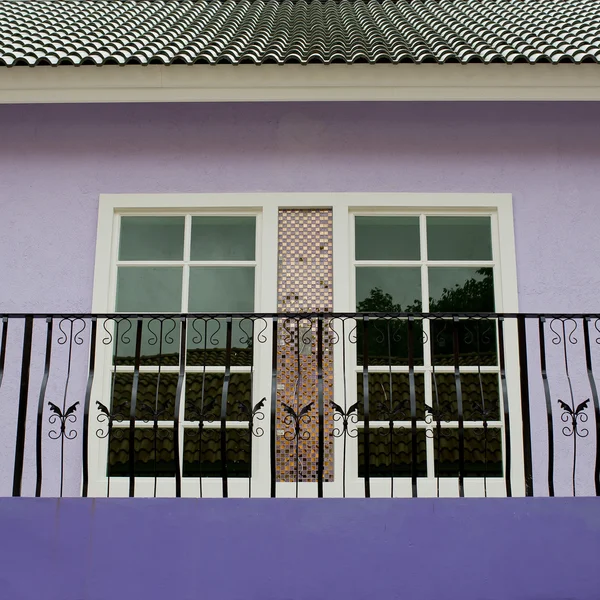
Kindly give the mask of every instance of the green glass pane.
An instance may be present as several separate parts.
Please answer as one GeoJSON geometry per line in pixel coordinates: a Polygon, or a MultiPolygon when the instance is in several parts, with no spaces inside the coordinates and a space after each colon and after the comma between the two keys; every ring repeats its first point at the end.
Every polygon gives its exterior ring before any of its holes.
{"type": "Polygon", "coordinates": [[[117,277],[116,312],[152,313],[169,312],[179,312],[181,307],[182,267],[119,267],[117,277]]]}
{"type": "MultiPolygon", "coordinates": [[[[410,477],[412,473],[413,458],[412,443],[412,435],[410,430],[404,429],[383,427],[385,428],[371,428],[369,438],[369,477],[410,477]]],[[[425,477],[427,473],[426,436],[424,430],[417,430],[416,472],[418,477],[425,477]]],[[[366,463],[365,458],[366,454],[365,433],[361,428],[358,433],[358,471],[359,477],[364,477],[366,473],[366,463]]]]}
{"type": "MultiPolygon", "coordinates": [[[[173,430],[164,428],[136,428],[134,436],[134,472],[136,476],[145,477],[173,477],[175,473],[174,443],[173,430]]],[[[130,459],[129,428],[114,428],[109,437],[108,464],[108,477],[127,477],[130,473],[130,459]]]]}
{"type": "Polygon", "coordinates": [[[451,267],[430,267],[428,271],[429,277],[430,312],[494,312],[494,294],[493,270],[489,268],[451,267]]]}
{"type": "MultiPolygon", "coordinates": [[[[140,365],[147,366],[178,366],[179,362],[180,332],[180,324],[178,318],[164,317],[142,318],[142,326],[140,352],[140,365]]],[[[138,320],[134,318],[117,318],[105,321],[104,330],[109,334],[106,338],[106,343],[112,342],[114,364],[134,366],[136,359],[136,349],[138,320]]]]}
{"type": "Polygon", "coordinates": [[[119,260],[143,260],[147,261],[178,260],[183,260],[184,234],[184,217],[121,217],[121,223],[119,249],[119,260]]]}
{"type": "Polygon", "coordinates": [[[199,216],[192,219],[191,248],[191,260],[205,261],[214,260],[255,260],[256,217],[222,216],[199,216]]]}
{"type": "Polygon", "coordinates": [[[427,243],[429,260],[492,260],[491,226],[490,217],[430,216],[427,220],[427,243]]]}
{"type": "MultiPolygon", "coordinates": [[[[185,417],[186,421],[217,421],[220,417],[224,377],[224,373],[188,373],[186,377],[185,417]]],[[[248,421],[251,413],[250,407],[252,402],[252,381],[249,373],[231,373],[229,380],[226,417],[227,421],[248,421]]]]}
{"type": "Polygon", "coordinates": [[[385,267],[356,267],[356,290],[357,312],[418,312],[422,311],[421,294],[421,273],[419,268],[385,267]]]}
{"type": "MultiPolygon", "coordinates": [[[[183,477],[222,477],[221,433],[220,429],[207,429],[190,428],[185,430],[184,439],[183,462],[183,477]]],[[[247,429],[226,429],[226,460],[228,477],[247,478],[251,476],[251,431],[247,429]]]]}
{"type": "MultiPolygon", "coordinates": [[[[370,318],[368,328],[367,360],[368,366],[408,365],[410,340],[408,319],[404,318],[370,318]]],[[[425,338],[423,330],[423,321],[416,318],[413,322],[412,345],[414,365],[423,365],[423,342],[425,338]]],[[[355,330],[357,365],[363,365],[365,357],[365,322],[357,317],[355,330]]]]}
{"type": "MultiPolygon", "coordinates": [[[[497,428],[476,428],[472,429],[464,429],[464,477],[503,477],[502,449],[502,441],[501,430],[497,428]]],[[[458,477],[460,465],[459,454],[459,433],[457,429],[443,428],[433,432],[434,443],[435,473],[436,477],[458,477]]]]}
{"type": "MultiPolygon", "coordinates": [[[[172,420],[174,416],[174,410],[178,380],[178,375],[174,373],[140,373],[139,378],[136,399],[136,419],[150,422],[155,421],[172,420]]],[[[121,419],[125,420],[129,418],[134,377],[132,373],[115,373],[111,380],[112,396],[112,412],[118,414],[121,419]]]]}
{"type": "MultiPolygon", "coordinates": [[[[205,316],[188,320],[187,348],[187,364],[191,366],[222,366],[226,364],[227,356],[227,323],[225,319],[212,318],[205,316]]],[[[260,322],[258,326],[253,327],[253,323],[249,318],[232,320],[232,326],[231,349],[229,357],[230,366],[251,366],[253,358],[253,345],[254,335],[261,331],[263,327],[260,322]]]]}
{"type": "MultiPolygon", "coordinates": [[[[369,373],[368,381],[369,389],[369,412],[371,421],[409,421],[411,417],[409,373],[369,373]]],[[[425,417],[425,404],[424,375],[415,373],[416,417],[422,421],[425,417]]],[[[363,373],[357,373],[357,399],[358,403],[357,414],[360,421],[364,420],[364,396],[363,373]]]]}
{"type": "Polygon", "coordinates": [[[355,221],[355,254],[356,260],[420,260],[419,217],[380,216],[356,216],[355,221]]]}
{"type": "Polygon", "coordinates": [[[455,324],[451,318],[433,319],[430,326],[431,351],[433,364],[440,365],[453,366],[455,362],[455,331],[458,345],[458,365],[468,365],[493,366],[498,365],[497,348],[496,319],[462,318],[455,324]]]}
{"type": "Polygon", "coordinates": [[[195,267],[190,269],[189,312],[199,313],[218,312],[222,313],[233,312],[252,312],[254,308],[254,267],[195,267]]]}
{"type": "MultiPolygon", "coordinates": [[[[500,421],[500,404],[499,375],[494,373],[482,373],[481,375],[473,373],[461,373],[460,379],[463,410],[463,417],[465,421],[500,421]]],[[[451,373],[441,373],[437,372],[432,375],[432,403],[426,411],[432,416],[434,421],[450,421],[458,419],[458,407],[456,393],[455,375],[451,373]]]]}

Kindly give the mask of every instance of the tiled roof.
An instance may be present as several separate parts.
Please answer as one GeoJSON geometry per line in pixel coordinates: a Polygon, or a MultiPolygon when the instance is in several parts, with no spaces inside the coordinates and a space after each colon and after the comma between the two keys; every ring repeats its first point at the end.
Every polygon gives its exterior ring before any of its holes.
{"type": "Polygon", "coordinates": [[[600,62],[600,0],[140,0],[0,0],[0,65],[57,65],[241,63],[437,63],[600,62]]]}

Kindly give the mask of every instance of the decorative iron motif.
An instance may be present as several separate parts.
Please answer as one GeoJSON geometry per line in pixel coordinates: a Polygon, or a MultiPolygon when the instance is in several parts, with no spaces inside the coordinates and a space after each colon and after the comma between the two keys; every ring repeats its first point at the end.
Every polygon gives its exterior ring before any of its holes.
{"type": "Polygon", "coordinates": [[[590,400],[590,398],[582,402],[575,408],[570,406],[559,398],[558,403],[563,411],[561,415],[561,420],[567,424],[570,420],[570,425],[565,425],[562,429],[563,435],[569,437],[574,435],[581,438],[586,438],[589,434],[589,430],[586,428],[579,428],[578,423],[586,423],[588,420],[588,416],[586,412],[584,412],[588,407],[590,400]]]}
{"type": "Polygon", "coordinates": [[[238,403],[239,409],[249,415],[249,429],[254,437],[262,437],[264,434],[264,429],[260,426],[254,427],[254,420],[262,421],[265,419],[265,415],[262,411],[266,402],[266,396],[256,404],[251,410],[245,403],[238,403]]]}
{"type": "Polygon", "coordinates": [[[100,439],[105,439],[111,433],[114,422],[122,422],[124,418],[122,414],[118,412],[113,413],[102,403],[96,400],[96,404],[100,414],[97,415],[97,421],[100,423],[107,423],[107,428],[105,432],[101,427],[96,430],[96,436],[100,439]]]}
{"type": "Polygon", "coordinates": [[[53,414],[50,415],[48,420],[50,424],[55,424],[60,421],[60,431],[50,430],[48,434],[50,438],[55,440],[61,438],[65,438],[71,440],[77,438],[77,432],[74,428],[67,432],[67,422],[74,423],[78,420],[75,414],[74,414],[79,404],[78,400],[63,412],[57,405],[51,402],[47,402],[53,414]]]}
{"type": "Polygon", "coordinates": [[[309,413],[315,402],[311,402],[304,406],[297,412],[289,405],[283,402],[281,402],[285,412],[287,413],[282,422],[287,425],[293,425],[293,431],[287,430],[284,434],[284,438],[288,441],[301,440],[305,441],[311,439],[311,434],[309,430],[302,430],[302,424],[309,425],[312,419],[308,413],[309,413]]]}
{"type": "Polygon", "coordinates": [[[358,422],[358,402],[351,405],[346,411],[338,404],[332,401],[331,404],[334,410],[333,420],[337,422],[341,422],[341,427],[334,427],[332,435],[337,438],[347,435],[352,438],[356,438],[358,434],[358,429],[350,430],[349,425],[352,424],[356,425],[358,422]]]}

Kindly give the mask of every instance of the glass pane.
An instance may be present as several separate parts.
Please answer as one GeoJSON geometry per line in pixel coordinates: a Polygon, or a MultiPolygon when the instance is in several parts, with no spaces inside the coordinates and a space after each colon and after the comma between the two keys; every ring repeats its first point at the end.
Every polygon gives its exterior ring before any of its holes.
{"type": "MultiPolygon", "coordinates": [[[[187,352],[187,364],[191,366],[222,366],[226,364],[227,350],[227,324],[225,319],[205,317],[191,319],[188,321],[187,352]]],[[[232,319],[232,334],[230,360],[230,366],[252,366],[253,343],[254,335],[259,333],[265,329],[264,321],[260,320],[253,328],[253,322],[250,318],[232,319]]]]}
{"type": "MultiPolygon", "coordinates": [[[[393,318],[389,319],[369,319],[368,366],[408,365],[409,361],[408,354],[409,347],[408,324],[406,319],[393,318]]],[[[415,365],[423,365],[423,346],[424,336],[422,320],[416,319],[413,326],[413,359],[415,365]]],[[[356,318],[356,329],[349,335],[351,343],[356,343],[357,365],[364,365],[364,323],[362,319],[356,318]]]]}
{"type": "Polygon", "coordinates": [[[419,268],[387,267],[356,267],[356,290],[357,312],[418,312],[422,311],[421,292],[421,274],[419,268]]]}
{"type": "MultiPolygon", "coordinates": [[[[134,458],[135,462],[134,471],[136,476],[155,477],[173,477],[175,473],[173,430],[160,428],[155,430],[151,428],[139,428],[135,429],[134,458]]],[[[116,477],[123,476],[129,476],[129,428],[114,428],[110,436],[109,445],[108,476],[116,477]]]]}
{"type": "Polygon", "coordinates": [[[429,279],[430,312],[493,312],[495,306],[494,295],[493,268],[449,267],[431,267],[428,269],[429,279]]]}
{"type": "MultiPolygon", "coordinates": [[[[140,349],[140,365],[147,366],[155,365],[168,366],[177,366],[179,362],[180,332],[180,324],[177,319],[166,317],[155,317],[142,319],[142,339],[140,349]]],[[[114,364],[134,366],[135,362],[137,326],[137,318],[114,318],[105,320],[104,327],[103,343],[107,345],[112,343],[114,364]]]]}
{"type": "Polygon", "coordinates": [[[144,260],[148,261],[177,260],[183,260],[184,234],[184,217],[121,217],[121,223],[119,249],[119,260],[144,260]]]}
{"type": "MultiPolygon", "coordinates": [[[[187,373],[186,381],[185,421],[214,421],[220,418],[221,403],[224,378],[224,373],[187,373]]],[[[252,398],[252,384],[250,374],[242,373],[231,373],[230,378],[226,419],[230,421],[248,421],[250,416],[250,406],[252,398]]]]}
{"type": "Polygon", "coordinates": [[[430,216],[427,220],[427,236],[428,260],[492,260],[491,227],[490,217],[430,216]]]}
{"type": "Polygon", "coordinates": [[[419,260],[420,255],[419,217],[379,216],[356,216],[355,221],[355,254],[356,260],[419,260]]]}
{"type": "MultiPolygon", "coordinates": [[[[501,429],[497,428],[476,428],[464,430],[464,477],[503,477],[501,429]]],[[[457,429],[441,429],[441,432],[433,430],[435,461],[435,476],[440,477],[459,477],[459,437],[457,429]]]]}
{"type": "MultiPolygon", "coordinates": [[[[369,373],[369,404],[371,421],[409,421],[411,417],[409,380],[408,373],[369,373]],[[391,380],[391,394],[390,391],[390,378],[391,380]]],[[[417,418],[423,420],[425,416],[424,375],[420,374],[415,374],[417,418]]],[[[357,382],[358,418],[361,422],[364,418],[364,396],[363,377],[362,373],[357,373],[357,382]]]]}
{"type": "MultiPolygon", "coordinates": [[[[183,477],[221,477],[221,434],[220,429],[209,429],[205,428],[201,431],[197,429],[186,429],[184,434],[183,477]]],[[[226,447],[227,473],[229,477],[251,477],[251,435],[249,429],[228,429],[226,433],[226,447]]]]}
{"type": "Polygon", "coordinates": [[[254,308],[254,267],[195,267],[190,269],[189,311],[201,313],[213,312],[226,313],[252,312],[254,308]]]}
{"type": "Polygon", "coordinates": [[[214,260],[255,260],[256,217],[222,216],[199,216],[192,218],[191,249],[191,260],[205,261],[214,260]]]}
{"type": "MultiPolygon", "coordinates": [[[[459,321],[457,326],[458,338],[459,365],[467,365],[494,366],[498,364],[497,355],[496,321],[492,319],[463,319],[459,321]]],[[[454,337],[455,325],[451,319],[431,319],[431,339],[432,361],[436,366],[453,366],[455,361],[454,354],[454,337]]]]}
{"type": "MultiPolygon", "coordinates": [[[[370,429],[369,450],[370,458],[370,477],[410,477],[412,473],[412,456],[411,431],[406,429],[398,429],[380,428],[378,429],[370,429]]],[[[426,435],[424,430],[418,430],[417,435],[417,477],[423,477],[427,476],[426,435]]],[[[364,430],[360,429],[358,435],[358,471],[359,477],[365,477],[365,455],[364,430]]]]}
{"type": "MultiPolygon", "coordinates": [[[[178,377],[177,373],[141,373],[139,377],[138,388],[136,400],[136,419],[150,422],[154,421],[173,420],[178,377]]],[[[112,381],[112,412],[124,420],[129,418],[133,379],[133,373],[116,373],[112,381]]]]}
{"type": "MultiPolygon", "coordinates": [[[[481,381],[477,373],[468,374],[461,373],[461,386],[463,405],[463,416],[466,421],[500,421],[500,399],[498,374],[492,373],[481,374],[481,381]]],[[[434,421],[456,421],[458,417],[458,412],[454,374],[436,372],[432,377],[432,406],[427,409],[432,416],[434,421]]]]}
{"type": "Polygon", "coordinates": [[[122,267],[118,269],[117,280],[116,311],[121,312],[146,313],[176,312],[181,311],[182,278],[182,267],[122,267]]]}

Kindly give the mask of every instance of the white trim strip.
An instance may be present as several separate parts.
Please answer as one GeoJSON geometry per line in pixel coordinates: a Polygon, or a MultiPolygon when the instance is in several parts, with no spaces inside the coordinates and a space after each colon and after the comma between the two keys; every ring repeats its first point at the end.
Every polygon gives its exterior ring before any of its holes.
{"type": "Polygon", "coordinates": [[[184,102],[332,101],[600,101],[600,66],[591,64],[579,65],[499,65],[370,64],[337,65],[243,65],[237,66],[173,65],[77,67],[0,68],[0,104],[39,103],[184,102]]]}

